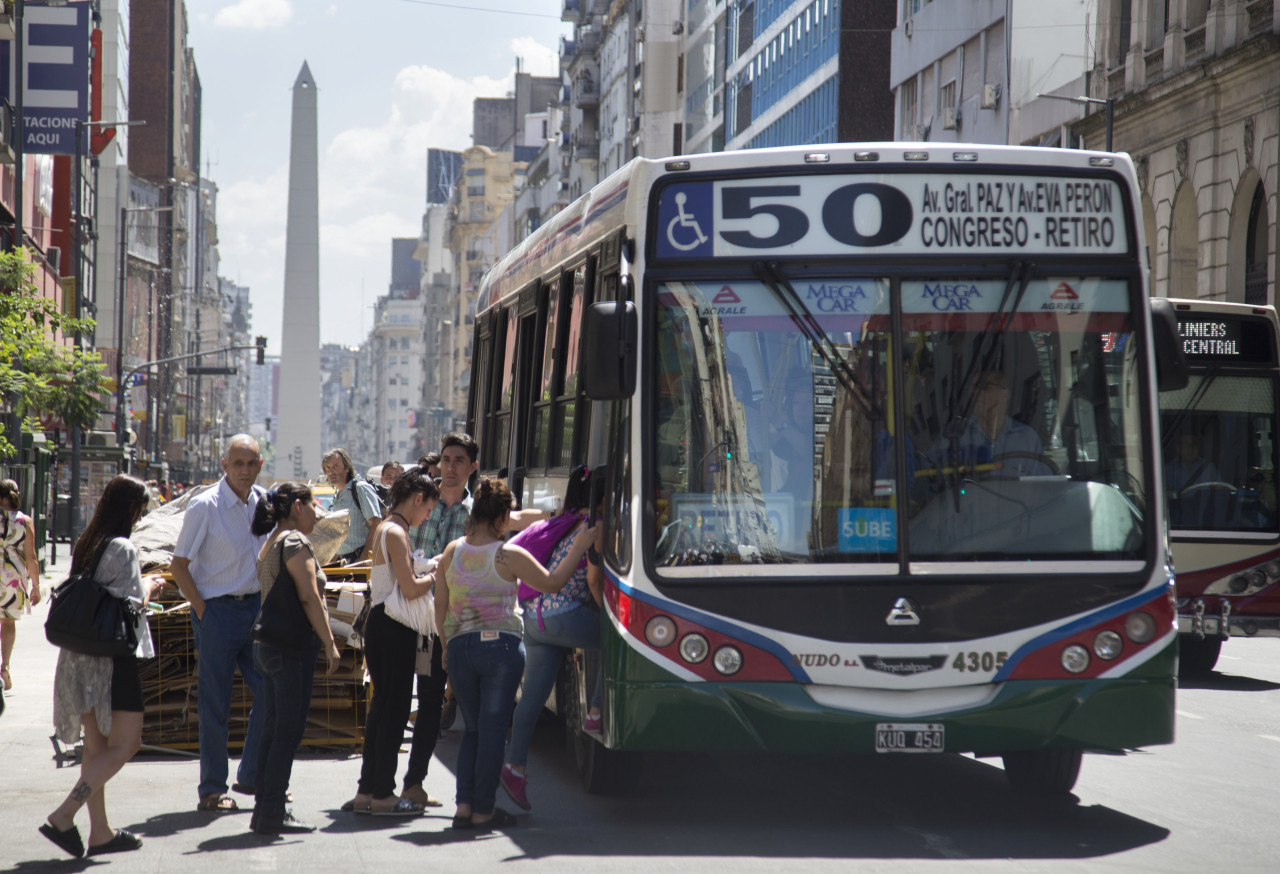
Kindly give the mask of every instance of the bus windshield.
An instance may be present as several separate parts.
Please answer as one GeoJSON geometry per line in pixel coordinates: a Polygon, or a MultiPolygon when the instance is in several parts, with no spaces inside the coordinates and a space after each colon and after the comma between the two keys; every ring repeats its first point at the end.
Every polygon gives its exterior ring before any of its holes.
{"type": "Polygon", "coordinates": [[[1264,368],[1259,374],[1222,374],[1215,368],[1193,377],[1187,388],[1160,393],[1166,492],[1169,500],[1169,518],[1171,529],[1240,534],[1277,533],[1275,445],[1275,375],[1264,368]]]}
{"type": "Polygon", "coordinates": [[[689,577],[693,566],[725,564],[852,564],[874,573],[896,573],[902,562],[969,562],[960,569],[1000,561],[1140,559],[1144,548],[1144,512],[1149,497],[1142,460],[1140,369],[1128,280],[1085,276],[1007,277],[928,279],[838,276],[697,282],[668,281],[658,285],[652,393],[655,563],[663,576],[689,577]]]}

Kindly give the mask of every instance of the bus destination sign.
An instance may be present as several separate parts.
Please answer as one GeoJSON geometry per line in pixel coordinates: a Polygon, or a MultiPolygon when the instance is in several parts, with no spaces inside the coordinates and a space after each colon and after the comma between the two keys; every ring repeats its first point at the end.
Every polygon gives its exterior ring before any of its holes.
{"type": "Polygon", "coordinates": [[[1272,350],[1275,345],[1275,338],[1271,336],[1270,324],[1266,319],[1244,318],[1232,314],[1208,312],[1184,313],[1178,314],[1178,328],[1185,355],[1190,362],[1202,363],[1275,364],[1272,350]]]}
{"type": "Polygon", "coordinates": [[[1213,318],[1179,319],[1178,326],[1183,345],[1184,354],[1190,357],[1209,357],[1217,359],[1239,359],[1242,354],[1240,326],[1237,322],[1213,318]]]}
{"type": "Polygon", "coordinates": [[[1120,185],[1112,179],[999,175],[882,174],[876,175],[841,174],[679,182],[663,187],[657,205],[656,252],[659,258],[677,258],[858,253],[930,254],[1122,254],[1128,251],[1128,234],[1120,185]]]}

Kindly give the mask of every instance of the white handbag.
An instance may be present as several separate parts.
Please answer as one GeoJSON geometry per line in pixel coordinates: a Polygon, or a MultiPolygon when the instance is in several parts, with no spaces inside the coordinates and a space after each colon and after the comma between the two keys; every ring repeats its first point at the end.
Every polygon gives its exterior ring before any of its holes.
{"type": "MultiPolygon", "coordinates": [[[[433,591],[414,599],[407,599],[392,573],[393,589],[384,603],[385,614],[395,621],[412,629],[424,636],[438,634],[435,619],[435,600],[433,591]]],[[[385,530],[381,542],[384,560],[389,564],[385,546],[385,530]]],[[[434,569],[435,561],[428,561],[426,568],[419,573],[428,573],[434,569]]]]}

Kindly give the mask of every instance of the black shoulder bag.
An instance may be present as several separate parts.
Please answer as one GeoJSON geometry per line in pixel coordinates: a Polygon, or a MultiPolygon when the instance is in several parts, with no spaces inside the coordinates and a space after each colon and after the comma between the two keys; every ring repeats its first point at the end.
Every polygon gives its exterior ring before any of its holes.
{"type": "Polygon", "coordinates": [[[254,639],[286,651],[298,653],[306,650],[313,642],[316,636],[299,598],[295,584],[286,564],[284,552],[284,536],[280,537],[280,568],[275,581],[262,602],[259,614],[253,626],[252,635],[254,639]]]}
{"type": "Polygon", "coordinates": [[[110,539],[100,547],[87,569],[71,575],[53,591],[45,628],[48,641],[64,649],[88,655],[114,657],[134,654],[138,644],[136,626],[138,611],[131,600],[117,597],[93,578],[110,539]]]}

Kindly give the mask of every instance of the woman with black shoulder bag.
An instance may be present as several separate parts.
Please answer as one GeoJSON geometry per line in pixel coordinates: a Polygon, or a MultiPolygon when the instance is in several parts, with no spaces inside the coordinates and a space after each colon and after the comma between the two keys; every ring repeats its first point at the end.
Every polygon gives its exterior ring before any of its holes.
{"type": "Polygon", "coordinates": [[[262,608],[253,629],[255,664],[262,677],[265,712],[259,752],[259,774],[255,807],[249,828],[261,836],[312,832],[316,827],[297,820],[285,806],[293,761],[303,736],[312,693],[317,658],[323,644],[328,675],[335,672],[341,659],[330,625],[323,595],[326,577],[317,564],[309,538],[317,519],[311,491],[304,483],[286,482],[270,489],[258,503],[250,529],[255,536],[272,533],[258,554],[257,573],[262,592],[262,608]]]}
{"type": "Polygon", "coordinates": [[[128,538],[147,505],[150,496],[144,482],[129,475],[117,475],[106,486],[92,518],[73,547],[71,575],[85,574],[115,597],[132,601],[137,614],[133,630],[138,643],[134,652],[119,657],[92,655],[61,648],[54,681],[54,721],[57,738],[68,746],[77,742],[83,727],[82,773],[73,790],[40,828],[40,832],[73,857],[137,850],[143,841],[128,831],[110,828],[105,805],[105,785],[137,751],[141,744],[144,704],[137,659],[156,655],[144,607],[166,583],[161,576],[141,577],[137,550],[128,538]],[[90,829],[87,851],[73,819],[85,804],[89,807],[90,829]]]}

